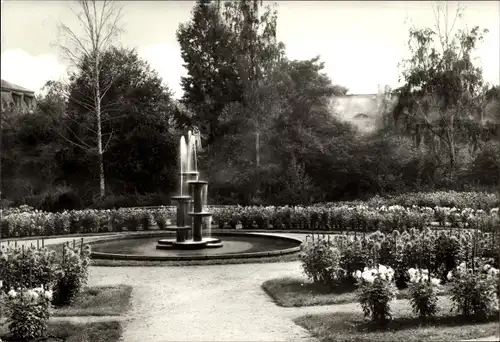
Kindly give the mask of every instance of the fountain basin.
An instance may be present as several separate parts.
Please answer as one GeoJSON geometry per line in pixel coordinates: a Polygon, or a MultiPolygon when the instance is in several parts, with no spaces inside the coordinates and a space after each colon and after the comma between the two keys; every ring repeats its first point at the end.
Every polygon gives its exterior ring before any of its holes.
{"type": "Polygon", "coordinates": [[[174,226],[168,226],[162,230],[169,231],[177,231],[181,230],[186,231],[190,230],[193,228],[190,226],[184,226],[180,227],[174,226]]]}
{"type": "Polygon", "coordinates": [[[196,216],[207,217],[214,215],[213,214],[209,212],[189,212],[188,215],[192,216],[196,216]]]}
{"type": "Polygon", "coordinates": [[[197,241],[189,240],[180,242],[175,239],[161,239],[157,241],[156,248],[165,250],[169,249],[192,250],[204,248],[219,248],[223,246],[220,239],[216,238],[208,237],[204,237],[201,241],[197,241]]]}
{"type": "Polygon", "coordinates": [[[175,196],[171,197],[172,200],[179,201],[191,201],[191,196],[175,196]]]}
{"type": "Polygon", "coordinates": [[[219,259],[237,259],[273,257],[298,253],[301,249],[302,240],[277,234],[257,233],[223,232],[213,234],[213,238],[222,238],[224,243],[220,248],[188,249],[157,249],[158,240],[172,240],[173,236],[167,233],[153,232],[149,234],[135,234],[119,235],[91,242],[92,248],[91,259],[121,260],[154,261],[185,261],[219,259]]]}

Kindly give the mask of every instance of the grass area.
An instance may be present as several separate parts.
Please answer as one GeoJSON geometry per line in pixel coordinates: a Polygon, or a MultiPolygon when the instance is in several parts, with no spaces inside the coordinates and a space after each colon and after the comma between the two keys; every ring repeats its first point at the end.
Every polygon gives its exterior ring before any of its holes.
{"type": "Polygon", "coordinates": [[[70,306],[57,307],[53,309],[52,316],[118,316],[123,314],[128,309],[132,290],[132,287],[127,285],[119,285],[117,286],[95,287],[87,287],[76,297],[74,302],[70,306]]]}
{"type": "Polygon", "coordinates": [[[374,325],[370,322],[365,322],[361,312],[340,312],[317,315],[309,315],[297,318],[295,323],[305,328],[321,342],[340,341],[403,341],[407,342],[420,341],[454,341],[486,337],[498,334],[498,314],[486,320],[479,321],[454,315],[449,313],[451,304],[448,299],[440,297],[441,315],[431,320],[423,321],[417,318],[411,313],[409,304],[393,305],[393,320],[383,329],[374,325]]]}
{"type": "MultiPolygon", "coordinates": [[[[119,342],[122,334],[122,327],[120,322],[101,322],[80,324],[76,324],[68,322],[50,322],[48,328],[46,335],[49,338],[41,339],[39,341],[54,342],[58,342],[62,341],[67,342],[119,342]]],[[[9,339],[7,332],[7,326],[0,326],[0,335],[4,342],[16,340],[9,339]]]]}
{"type": "MultiPolygon", "coordinates": [[[[263,290],[275,301],[277,305],[284,307],[295,307],[319,305],[324,305],[341,304],[357,302],[356,292],[354,287],[332,290],[325,286],[313,283],[304,279],[296,278],[286,277],[265,281],[262,285],[263,290]]],[[[398,291],[397,299],[408,299],[407,289],[398,291]]],[[[447,295],[446,287],[440,295],[447,295]]]]}

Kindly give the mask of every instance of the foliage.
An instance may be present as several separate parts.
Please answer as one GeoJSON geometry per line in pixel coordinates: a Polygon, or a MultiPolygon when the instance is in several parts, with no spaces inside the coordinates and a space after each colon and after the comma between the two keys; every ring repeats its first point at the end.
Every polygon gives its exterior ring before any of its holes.
{"type": "Polygon", "coordinates": [[[283,46],[275,40],[277,13],[268,7],[259,17],[260,1],[251,1],[225,2],[217,1],[211,2],[199,1],[194,8],[191,21],[180,25],[176,35],[181,47],[181,54],[188,72],[188,76],[182,78],[181,82],[184,92],[182,102],[194,112],[193,120],[202,127],[203,131],[208,132],[207,143],[211,144],[222,135],[219,119],[224,108],[231,103],[244,101],[244,93],[246,89],[268,72],[276,60],[282,54],[283,46]]]}
{"type": "Polygon", "coordinates": [[[81,251],[75,250],[66,245],[64,249],[60,266],[57,270],[58,274],[58,278],[54,288],[54,305],[69,305],[86,284],[88,276],[88,267],[90,263],[90,245],[85,245],[81,251]]]}
{"type": "Polygon", "coordinates": [[[458,9],[452,24],[448,23],[449,14],[439,6],[436,9],[436,29],[411,27],[409,42],[411,57],[402,63],[402,81],[406,84],[396,91],[400,99],[394,114],[397,124],[405,132],[415,137],[417,147],[422,142],[429,147],[434,158],[438,160],[440,155],[446,155],[451,171],[457,167],[458,146],[475,144],[484,129],[478,122],[482,116],[485,90],[482,75],[482,70],[474,65],[472,55],[477,46],[482,40],[488,30],[480,30],[477,25],[470,30],[460,30],[452,32],[456,20],[462,18],[463,10],[458,9]]]}
{"type": "Polygon", "coordinates": [[[33,247],[23,249],[19,248],[6,248],[3,243],[0,249],[0,278],[3,282],[3,287],[5,290],[21,288],[31,288],[45,286],[52,286],[56,279],[56,275],[54,271],[54,266],[57,262],[57,257],[54,251],[51,251],[46,248],[37,249],[33,247]]]}
{"type": "Polygon", "coordinates": [[[29,340],[43,336],[47,329],[47,325],[49,318],[49,310],[52,297],[52,290],[46,290],[42,287],[27,289],[25,288],[17,290],[10,290],[7,295],[6,305],[7,309],[7,321],[9,329],[14,338],[22,340],[29,340]]]}
{"type": "Polygon", "coordinates": [[[330,242],[324,239],[320,239],[309,243],[304,246],[302,251],[299,256],[304,273],[315,283],[320,283],[329,287],[332,288],[339,285],[344,278],[345,273],[340,266],[340,253],[330,242]]]}
{"type": "Polygon", "coordinates": [[[385,325],[392,318],[390,306],[390,302],[394,299],[397,293],[397,290],[394,284],[394,269],[379,264],[378,268],[374,268],[370,269],[365,267],[363,271],[357,270],[353,276],[358,279],[359,285],[359,290],[358,299],[363,311],[365,318],[369,318],[374,322],[378,324],[385,325]]]}
{"type": "MultiPolygon", "coordinates": [[[[492,208],[489,212],[481,209],[475,210],[468,208],[461,210],[455,208],[386,206],[372,207],[354,202],[350,204],[341,203],[336,206],[330,204],[305,207],[239,206],[209,206],[208,210],[213,213],[213,219],[221,229],[227,226],[234,228],[240,222],[243,229],[289,229],[336,231],[355,233],[358,237],[367,233],[379,230],[384,233],[380,239],[380,258],[392,265],[402,254],[389,252],[394,248],[408,252],[408,269],[421,262],[431,262],[439,267],[445,263],[449,269],[454,267],[453,261],[457,258],[458,248],[456,239],[460,236],[468,241],[468,256],[472,255],[472,240],[476,239],[475,245],[476,253],[490,253],[489,258],[497,251],[498,233],[495,228],[498,223],[498,208],[492,208]],[[401,236],[406,238],[405,246],[395,244],[394,235],[387,238],[384,234],[393,232],[397,234],[396,230],[408,230],[401,236]],[[454,228],[454,234],[436,233],[436,229],[425,230],[436,221],[442,228],[454,228]],[[461,228],[473,228],[483,231],[479,234],[471,235],[465,231],[461,233],[461,228]],[[432,250],[436,243],[446,247],[435,254],[432,250]],[[417,236],[419,243],[415,243],[417,236]]],[[[175,207],[168,206],[150,209],[128,208],[99,210],[93,209],[66,211],[59,213],[50,213],[27,208],[6,210],[0,221],[2,237],[40,236],[55,234],[82,233],[91,233],[124,230],[126,221],[130,223],[129,230],[137,230],[140,222],[148,217],[148,227],[154,222],[150,214],[160,211],[166,219],[175,220],[175,207]]]]}
{"type": "Polygon", "coordinates": [[[466,262],[462,262],[455,270],[449,272],[447,277],[451,282],[451,292],[455,310],[466,316],[477,316],[484,317],[489,315],[493,309],[498,310],[497,284],[494,283],[498,281],[498,269],[492,267],[488,264],[481,264],[475,265],[467,266],[466,262]]]}
{"type": "Polygon", "coordinates": [[[409,287],[410,301],[414,312],[420,316],[418,317],[425,318],[434,316],[438,310],[437,302],[438,300],[437,295],[438,287],[440,283],[439,279],[431,277],[427,269],[418,269],[410,268],[408,272],[410,276],[410,283],[409,287]]]}

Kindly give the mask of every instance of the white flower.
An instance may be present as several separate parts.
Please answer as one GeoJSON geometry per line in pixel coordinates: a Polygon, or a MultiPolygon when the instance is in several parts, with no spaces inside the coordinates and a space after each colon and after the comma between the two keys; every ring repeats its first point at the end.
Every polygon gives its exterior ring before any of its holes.
{"type": "Polygon", "coordinates": [[[379,275],[380,279],[385,280],[386,280],[386,274],[384,273],[380,273],[379,275]]]}
{"type": "Polygon", "coordinates": [[[383,265],[379,265],[378,272],[381,273],[386,273],[388,271],[387,267],[383,265]]]}
{"type": "Polygon", "coordinates": [[[432,285],[437,286],[440,284],[440,280],[436,278],[432,278],[431,281],[432,285]]]}
{"type": "Polygon", "coordinates": [[[16,298],[17,296],[17,292],[14,290],[12,289],[7,293],[10,298],[16,298]]]}
{"type": "Polygon", "coordinates": [[[447,280],[451,280],[453,277],[452,271],[449,271],[447,275],[447,280]]]}
{"type": "Polygon", "coordinates": [[[355,273],[355,278],[360,279],[362,275],[362,272],[359,270],[358,269],[355,273]]]}
{"type": "Polygon", "coordinates": [[[48,290],[50,291],[45,291],[44,294],[44,296],[47,300],[52,301],[53,295],[53,294],[52,290],[48,290]]]}
{"type": "Polygon", "coordinates": [[[368,274],[363,277],[363,278],[366,282],[370,283],[370,284],[374,282],[375,278],[370,274],[368,274]]]}
{"type": "Polygon", "coordinates": [[[0,289],[3,288],[3,280],[0,280],[0,289]]]}
{"type": "Polygon", "coordinates": [[[491,269],[491,266],[489,264],[485,264],[487,265],[484,265],[483,270],[485,271],[489,271],[487,270],[491,269]]]}

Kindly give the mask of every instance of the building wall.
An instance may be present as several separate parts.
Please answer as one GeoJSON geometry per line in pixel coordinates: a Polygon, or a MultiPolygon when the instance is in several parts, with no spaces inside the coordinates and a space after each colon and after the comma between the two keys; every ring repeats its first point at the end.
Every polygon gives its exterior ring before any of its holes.
{"type": "Polygon", "coordinates": [[[34,92],[10,83],[3,80],[1,80],[1,112],[9,111],[25,113],[31,112],[35,108],[36,102],[34,92]]]}
{"type": "Polygon", "coordinates": [[[342,120],[352,123],[363,133],[374,131],[378,119],[380,119],[383,113],[392,110],[397,103],[397,97],[389,94],[385,94],[357,94],[333,97],[331,100],[331,105],[332,114],[337,116],[342,120]]]}

